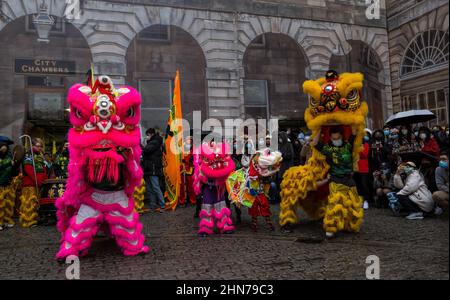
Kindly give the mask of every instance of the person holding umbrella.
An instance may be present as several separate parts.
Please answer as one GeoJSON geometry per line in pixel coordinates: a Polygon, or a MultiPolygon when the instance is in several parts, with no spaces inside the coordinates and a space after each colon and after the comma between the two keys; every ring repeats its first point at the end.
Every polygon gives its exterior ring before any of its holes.
{"type": "Polygon", "coordinates": [[[407,152],[413,152],[417,151],[419,148],[418,142],[417,144],[414,134],[411,131],[411,127],[408,125],[402,125],[400,130],[399,137],[400,148],[400,152],[404,153],[407,152]]]}

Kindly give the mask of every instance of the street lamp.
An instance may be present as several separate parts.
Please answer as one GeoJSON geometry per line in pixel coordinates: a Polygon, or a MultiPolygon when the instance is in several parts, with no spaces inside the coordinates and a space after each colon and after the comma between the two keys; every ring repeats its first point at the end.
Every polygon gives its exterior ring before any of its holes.
{"type": "Polygon", "coordinates": [[[40,7],[40,10],[38,15],[34,17],[34,18],[33,22],[36,28],[39,37],[38,38],[38,42],[42,42],[49,43],[49,38],[48,40],[49,34],[51,29],[55,23],[55,21],[53,17],[51,17],[48,13],[48,9],[47,5],[43,2],[40,7]]]}

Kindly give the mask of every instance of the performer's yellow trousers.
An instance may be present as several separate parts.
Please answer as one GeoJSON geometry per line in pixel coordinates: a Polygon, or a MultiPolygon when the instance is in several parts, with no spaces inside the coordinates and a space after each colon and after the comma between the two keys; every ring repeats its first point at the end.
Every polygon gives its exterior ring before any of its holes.
{"type": "Polygon", "coordinates": [[[19,216],[20,225],[25,228],[28,228],[34,225],[37,225],[38,219],[39,200],[38,200],[36,188],[34,187],[24,187],[22,190],[22,194],[20,198],[20,202],[21,202],[19,210],[20,218],[19,216]]]}
{"type": "Polygon", "coordinates": [[[363,221],[362,197],[359,196],[356,187],[350,187],[337,183],[331,182],[329,186],[330,192],[323,222],[323,227],[326,232],[335,233],[339,231],[358,232],[363,221]]]}
{"type": "Polygon", "coordinates": [[[0,187],[0,226],[4,224],[14,225],[13,216],[14,212],[15,200],[15,190],[14,190],[12,185],[11,185],[4,187],[0,187]]]}
{"type": "Polygon", "coordinates": [[[144,179],[142,179],[141,184],[140,186],[136,187],[135,191],[134,192],[133,197],[135,201],[135,211],[140,214],[144,212],[144,201],[146,188],[144,179]]]}

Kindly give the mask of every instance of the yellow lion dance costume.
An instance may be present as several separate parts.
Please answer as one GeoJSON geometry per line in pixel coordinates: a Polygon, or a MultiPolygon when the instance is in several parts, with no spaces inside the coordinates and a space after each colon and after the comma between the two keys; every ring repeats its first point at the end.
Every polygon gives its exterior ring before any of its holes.
{"type": "MultiPolygon", "coordinates": [[[[281,186],[281,200],[280,225],[285,228],[298,221],[296,211],[299,206],[313,219],[323,219],[323,226],[326,233],[332,235],[340,231],[358,232],[363,220],[362,198],[358,195],[356,187],[333,182],[329,183],[329,191],[323,192],[323,184],[327,182],[328,174],[330,168],[325,156],[314,147],[312,147],[312,156],[305,165],[291,168],[284,174],[281,186]]],[[[367,103],[361,101],[361,94],[364,77],[359,73],[344,73],[339,75],[333,71],[328,71],[325,78],[303,82],[303,91],[310,96],[309,106],[305,112],[305,120],[308,127],[312,132],[312,138],[318,139],[317,135],[321,133],[323,128],[338,126],[352,130],[354,141],[351,150],[351,158],[353,162],[353,171],[357,170],[359,154],[362,149],[362,140],[365,134],[365,119],[368,113],[367,103]]]]}

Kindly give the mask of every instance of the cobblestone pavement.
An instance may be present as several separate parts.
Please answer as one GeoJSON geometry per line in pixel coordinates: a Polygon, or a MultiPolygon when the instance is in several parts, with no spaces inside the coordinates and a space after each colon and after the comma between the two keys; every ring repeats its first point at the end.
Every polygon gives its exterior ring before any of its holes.
{"type": "MultiPolygon", "coordinates": [[[[301,223],[295,227],[292,234],[283,233],[278,229],[274,232],[267,231],[261,221],[260,230],[255,234],[249,229],[250,219],[244,211],[242,224],[237,226],[237,232],[233,235],[198,238],[196,232],[197,220],[193,219],[194,208],[180,208],[174,212],[144,214],[142,218],[148,243],[152,249],[148,255],[128,258],[123,257],[112,241],[106,238],[97,238],[89,254],[81,260],[81,279],[287,279],[365,279],[367,255],[377,255],[380,260],[380,279],[449,279],[449,223],[448,214],[417,221],[408,221],[403,218],[393,217],[389,210],[371,209],[367,211],[360,234],[342,234],[335,239],[328,241],[324,239],[321,224],[303,217],[301,223]]],[[[65,279],[65,265],[60,265],[53,259],[58,247],[59,236],[54,227],[38,227],[26,230],[16,227],[0,232],[0,279],[65,279]]],[[[273,206],[274,215],[278,210],[278,206],[273,206]]]]}

